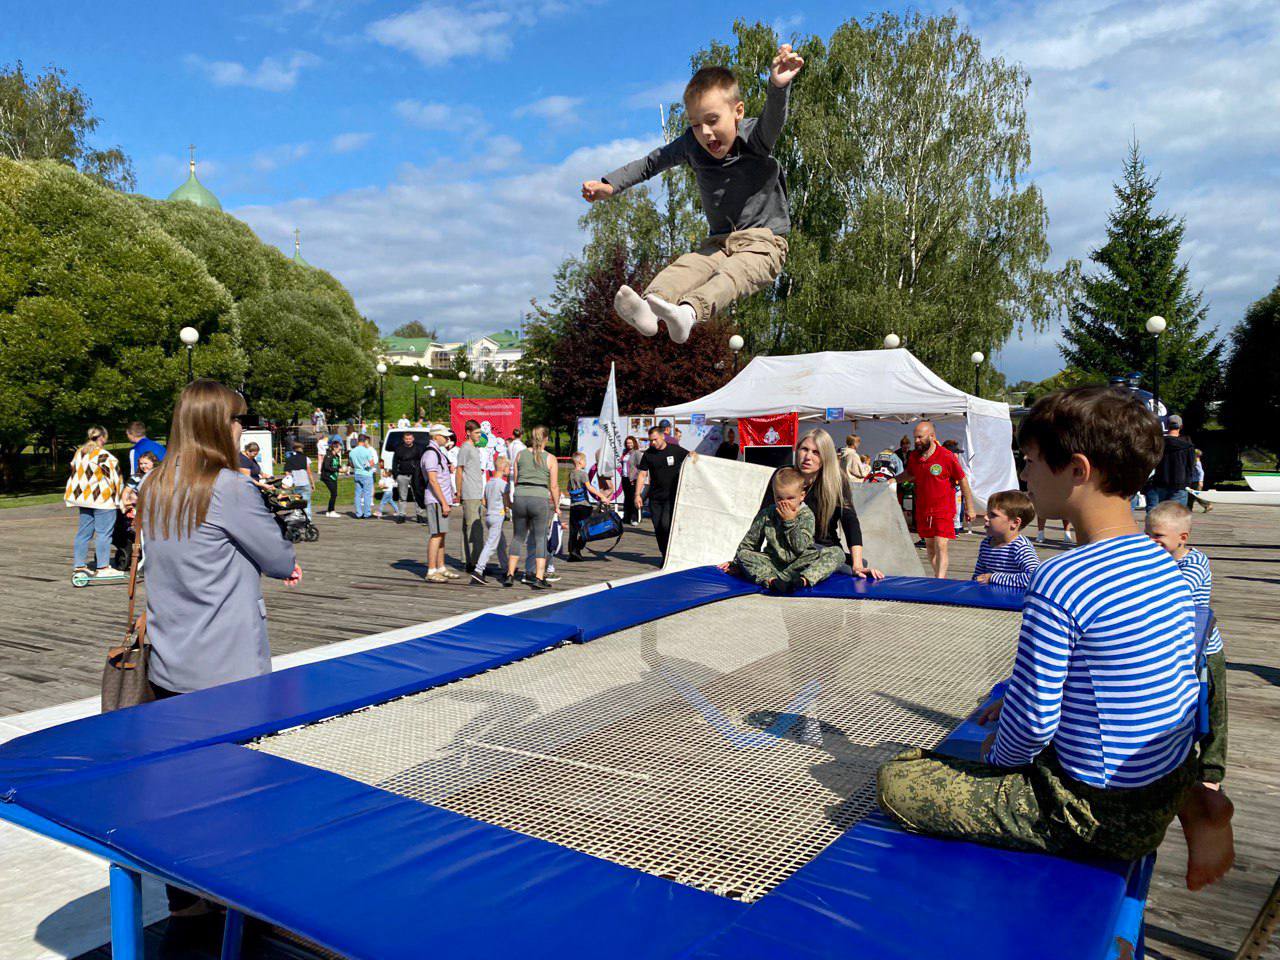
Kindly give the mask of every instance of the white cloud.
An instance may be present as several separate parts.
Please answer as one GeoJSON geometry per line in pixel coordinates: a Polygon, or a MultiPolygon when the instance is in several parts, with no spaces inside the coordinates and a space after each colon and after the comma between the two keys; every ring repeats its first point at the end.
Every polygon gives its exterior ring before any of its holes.
{"type": "Polygon", "coordinates": [[[583,102],[582,98],[559,95],[551,95],[517,108],[513,113],[516,117],[531,116],[542,119],[555,126],[568,126],[577,123],[579,119],[577,112],[583,102]]]}
{"type": "Polygon", "coordinates": [[[499,60],[508,53],[512,45],[513,17],[504,10],[467,8],[425,1],[414,9],[376,21],[368,27],[368,34],[378,42],[413,54],[425,65],[431,67],[444,65],[455,59],[481,57],[499,60]]]}
{"type": "Polygon", "coordinates": [[[330,141],[330,149],[333,153],[342,154],[362,149],[372,141],[374,134],[367,132],[346,132],[334,136],[330,141]]]}
{"type": "Polygon", "coordinates": [[[481,156],[424,167],[405,166],[395,181],[383,187],[354,190],[328,197],[239,209],[236,213],[264,237],[286,237],[297,224],[307,238],[307,260],[332,271],[351,291],[359,308],[386,331],[413,318],[440,328],[442,334],[453,339],[509,327],[534,297],[545,297],[551,290],[555,269],[565,257],[580,251],[584,239],[576,223],[585,208],[579,194],[580,181],[652,149],[654,142],[622,140],[578,149],[554,165],[524,163],[516,141],[494,136],[481,156]]]}
{"type": "Polygon", "coordinates": [[[257,151],[250,157],[248,165],[252,170],[262,174],[270,173],[282,167],[290,165],[309,156],[313,150],[313,145],[310,141],[290,144],[283,144],[257,151]]]}
{"type": "MultiPolygon", "coordinates": [[[[1022,63],[1032,79],[1027,111],[1032,141],[1032,177],[1042,190],[1049,213],[1054,266],[1074,257],[1087,262],[1089,252],[1103,243],[1107,215],[1116,203],[1111,185],[1119,178],[1129,142],[1136,134],[1151,174],[1159,176],[1158,207],[1186,219],[1182,257],[1189,264],[1192,289],[1204,288],[1210,323],[1225,334],[1240,318],[1247,304],[1270,290],[1280,272],[1274,252],[1280,245],[1280,183],[1274,173],[1275,144],[1280,141],[1280,79],[1273,66],[1280,61],[1280,4],[1255,0],[1170,0],[1160,4],[1123,0],[1045,0],[975,7],[970,18],[987,54],[1022,63]]],[[[1008,345],[1001,358],[1012,378],[1048,376],[1062,366],[1054,336],[1039,335],[1008,345]]]]}
{"type": "Polygon", "coordinates": [[[688,77],[669,81],[642,89],[628,96],[625,101],[626,106],[634,109],[656,111],[658,107],[680,102],[685,88],[688,82],[688,77]]]}
{"type": "Polygon", "coordinates": [[[255,69],[235,61],[214,61],[192,54],[185,59],[188,66],[202,73],[216,86],[243,86],[273,92],[283,92],[293,89],[303,69],[313,67],[321,62],[319,57],[299,50],[284,60],[272,57],[265,57],[255,69]]]}

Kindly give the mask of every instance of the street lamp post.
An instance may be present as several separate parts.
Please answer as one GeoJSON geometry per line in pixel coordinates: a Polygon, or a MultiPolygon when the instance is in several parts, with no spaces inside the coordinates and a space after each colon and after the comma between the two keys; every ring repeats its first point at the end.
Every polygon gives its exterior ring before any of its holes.
{"type": "Polygon", "coordinates": [[[417,386],[420,379],[419,375],[415,374],[411,377],[413,385],[413,408],[411,420],[415,422],[418,418],[418,401],[417,386]]]}
{"type": "Polygon", "coordinates": [[[735,334],[729,338],[728,345],[733,355],[733,364],[735,375],[738,369],[740,353],[745,346],[745,342],[742,336],[735,334]]]}
{"type": "Polygon", "coordinates": [[[981,366],[985,359],[984,354],[980,351],[976,351],[971,354],[971,361],[974,365],[975,370],[974,375],[974,396],[980,396],[980,374],[981,366]]]}
{"type": "Polygon", "coordinates": [[[379,450],[385,449],[385,392],[384,388],[385,380],[385,375],[388,369],[385,363],[379,362],[375,368],[379,376],[379,427],[380,439],[379,450]]]}
{"type": "Polygon", "coordinates": [[[193,378],[192,357],[193,349],[199,339],[199,332],[193,327],[188,326],[182,328],[179,333],[180,341],[185,345],[187,352],[187,363],[188,383],[192,382],[193,378]]]}
{"type": "Polygon", "coordinates": [[[1167,326],[1166,318],[1156,315],[1149,318],[1145,324],[1145,330],[1153,336],[1153,369],[1152,373],[1153,395],[1153,411],[1159,420],[1160,392],[1160,372],[1159,339],[1160,334],[1164,332],[1167,326]]]}
{"type": "Polygon", "coordinates": [[[459,377],[461,385],[461,395],[462,399],[465,399],[465,383],[468,377],[467,371],[459,371],[459,377]]]}
{"type": "Polygon", "coordinates": [[[888,333],[883,340],[883,346],[887,349],[897,349],[901,344],[901,339],[896,333],[888,333]]]}

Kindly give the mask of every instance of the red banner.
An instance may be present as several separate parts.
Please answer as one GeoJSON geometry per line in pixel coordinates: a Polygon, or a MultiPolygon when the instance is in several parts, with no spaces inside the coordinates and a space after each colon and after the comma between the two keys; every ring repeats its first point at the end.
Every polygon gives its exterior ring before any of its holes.
{"type": "Polygon", "coordinates": [[[739,432],[742,447],[794,447],[798,437],[798,414],[793,412],[739,419],[739,432]]]}
{"type": "Polygon", "coordinates": [[[480,424],[483,433],[481,446],[490,446],[495,439],[503,442],[497,445],[505,451],[505,441],[511,437],[515,429],[521,426],[522,403],[519,398],[451,398],[450,417],[450,426],[459,442],[464,441],[464,424],[469,419],[474,419],[480,424]]]}

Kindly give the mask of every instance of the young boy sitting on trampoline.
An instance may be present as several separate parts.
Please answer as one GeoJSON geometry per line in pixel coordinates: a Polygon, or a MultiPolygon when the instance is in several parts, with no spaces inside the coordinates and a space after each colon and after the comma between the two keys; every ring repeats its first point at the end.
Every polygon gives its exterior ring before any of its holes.
{"type": "MultiPolygon", "coordinates": [[[[1192,510],[1174,501],[1162,501],[1146,513],[1145,533],[1172,556],[1191,589],[1194,602],[1199,606],[1210,606],[1212,577],[1208,556],[1188,544],[1192,523],[1192,510]]],[[[1193,790],[1198,793],[1205,790],[1220,792],[1225,775],[1228,729],[1228,715],[1225,654],[1222,638],[1215,625],[1204,646],[1209,678],[1209,733],[1199,741],[1199,785],[1193,790]]],[[[1210,797],[1204,802],[1221,804],[1216,798],[1210,797]]]]}
{"type": "Polygon", "coordinates": [[[689,128],[677,139],[595,181],[582,183],[582,196],[590,202],[607,198],[677,165],[687,164],[694,170],[710,231],[709,239],[695,251],[683,255],[656,276],[641,296],[624,284],[615,296],[615,309],[624,320],[646,336],[655,336],[661,319],[674,343],[685,343],[694,324],[723,313],[733,302],[773,283],[780,274],[787,252],[786,236],[790,227],[788,202],[779,164],[772,154],[786,118],[789,86],[805,62],[784,43],[771,64],[765,108],[760,118],[744,119],[745,109],[734,74],[728,68],[713,66],[698,70],[685,89],[683,97],[689,128]]]}
{"type": "Polygon", "coordinates": [[[804,502],[804,478],[796,468],[784,467],[777,471],[772,482],[774,501],[758,512],[737,550],[734,561],[724,568],[774,592],[786,594],[821,581],[834,572],[826,553],[814,545],[816,520],[813,513],[804,502]]]}
{"type": "Polygon", "coordinates": [[[979,582],[1025,590],[1040,562],[1031,543],[1022,533],[1035,518],[1035,509],[1029,497],[1018,489],[996,492],[989,498],[986,513],[987,536],[981,544],[972,579],[979,582]]]}
{"type": "Polygon", "coordinates": [[[999,725],[983,745],[980,762],[911,749],[880,768],[878,798],[883,809],[900,824],[925,833],[968,839],[1006,848],[1131,860],[1155,851],[1174,817],[1180,817],[1189,848],[1187,883],[1193,890],[1220,877],[1232,863],[1229,802],[1213,791],[1192,792],[1200,771],[1193,745],[1198,696],[1193,595],[1172,557],[1138,530],[1128,503],[1159,461],[1164,441],[1156,417],[1126,395],[1107,387],[1078,387],[1050,394],[1037,402],[1018,431],[1029,492],[1039,514],[1073,523],[1081,545],[1044,562],[1034,574],[1026,594],[1014,667],[1004,696],[980,718],[999,725]]]}

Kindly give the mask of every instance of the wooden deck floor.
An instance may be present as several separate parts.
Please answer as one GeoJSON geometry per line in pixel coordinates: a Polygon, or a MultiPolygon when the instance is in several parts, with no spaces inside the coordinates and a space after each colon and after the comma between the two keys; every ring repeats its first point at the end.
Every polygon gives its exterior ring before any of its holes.
{"type": "MultiPolygon", "coordinates": [[[[1229,666],[1231,733],[1227,789],[1236,804],[1237,867],[1222,884],[1195,895],[1183,886],[1184,845],[1176,824],[1162,847],[1147,914],[1149,956],[1160,958],[1231,958],[1280,869],[1280,606],[1280,509],[1220,506],[1207,516],[1196,513],[1194,540],[1212,558],[1215,579],[1214,604],[1226,643],[1229,666]]],[[[115,585],[75,590],[68,584],[74,515],[58,505],[0,511],[0,715],[57,704],[97,693],[104,640],[119,633],[124,617],[124,589],[115,585]]],[[[321,541],[299,547],[306,578],[298,589],[267,582],[266,592],[273,652],[282,653],[479,609],[529,594],[527,590],[425,584],[422,579],[426,537],[421,526],[345,518],[319,521],[321,541]]],[[[654,537],[647,527],[628,531],[612,561],[561,565],[562,589],[656,569],[654,537]]],[[[967,578],[977,551],[977,536],[957,541],[951,576],[967,578]]],[[[461,548],[456,532],[448,540],[451,557],[461,548]]],[[[1280,943],[1264,955],[1280,960],[1280,943]]],[[[1041,556],[1061,548],[1051,543],[1041,556]]]]}

